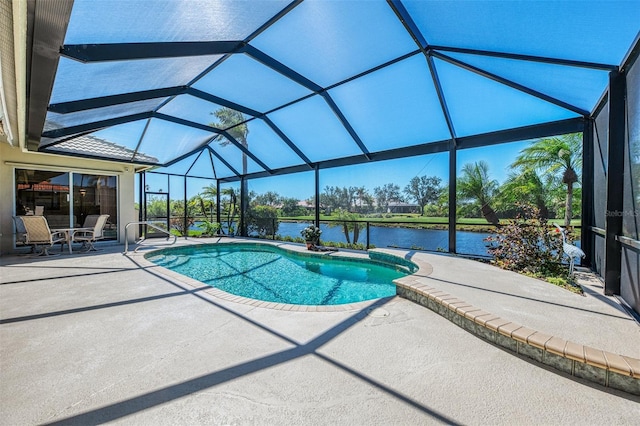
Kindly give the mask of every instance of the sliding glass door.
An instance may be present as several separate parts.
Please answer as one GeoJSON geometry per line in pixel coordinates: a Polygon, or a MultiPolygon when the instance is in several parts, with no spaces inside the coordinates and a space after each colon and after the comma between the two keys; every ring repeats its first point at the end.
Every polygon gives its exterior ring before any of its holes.
{"type": "Polygon", "coordinates": [[[113,176],[94,175],[90,174],[73,173],[73,211],[77,221],[81,227],[88,215],[95,215],[108,214],[109,216],[105,230],[105,239],[115,239],[117,236],[117,178],[113,176]]]}
{"type": "Polygon", "coordinates": [[[15,176],[16,187],[15,194],[16,215],[44,215],[48,220],[50,227],[66,228],[74,225],[71,221],[69,183],[69,173],[65,172],[22,169],[15,169],[15,176]]]}
{"type": "Polygon", "coordinates": [[[117,204],[117,176],[111,176],[44,170],[22,169],[15,168],[15,215],[44,215],[52,229],[82,226],[87,216],[94,214],[108,214],[109,218],[105,230],[105,239],[117,240],[118,209],[117,204]]]}

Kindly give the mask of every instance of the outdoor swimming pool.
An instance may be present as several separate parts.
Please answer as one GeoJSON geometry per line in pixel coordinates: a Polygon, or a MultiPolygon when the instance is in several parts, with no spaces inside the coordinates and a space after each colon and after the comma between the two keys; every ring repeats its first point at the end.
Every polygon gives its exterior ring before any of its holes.
{"type": "Polygon", "coordinates": [[[363,259],[324,256],[310,253],[299,253],[266,244],[248,243],[216,244],[171,248],[150,253],[146,258],[151,262],[235,295],[272,302],[305,305],[337,305],[393,296],[397,293],[393,280],[410,274],[413,268],[411,263],[397,257],[397,263],[392,263],[393,256],[385,256],[385,262],[363,259]]]}

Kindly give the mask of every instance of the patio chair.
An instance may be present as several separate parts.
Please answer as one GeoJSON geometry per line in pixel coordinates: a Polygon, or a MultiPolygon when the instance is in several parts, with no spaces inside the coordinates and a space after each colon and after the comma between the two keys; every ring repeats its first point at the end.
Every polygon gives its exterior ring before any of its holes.
{"type": "MultiPolygon", "coordinates": [[[[13,218],[15,229],[15,240],[16,246],[26,246],[27,235],[24,223],[21,216],[14,216],[13,218]]],[[[35,251],[33,245],[31,245],[31,252],[35,251]]]]}
{"type": "MultiPolygon", "coordinates": [[[[95,214],[91,214],[86,216],[82,225],[82,228],[94,228],[100,216],[101,215],[95,214]]],[[[105,216],[109,217],[109,214],[105,216]]]]}
{"type": "Polygon", "coordinates": [[[63,232],[51,231],[45,216],[20,216],[19,218],[22,223],[23,224],[26,236],[24,242],[25,245],[32,245],[34,251],[41,255],[51,256],[52,254],[48,252],[50,247],[57,243],[64,243],[66,240],[66,236],[63,232]],[[40,251],[38,252],[38,248],[40,245],[40,251]]]}
{"type": "Polygon", "coordinates": [[[72,242],[81,242],[86,251],[95,251],[97,250],[94,245],[95,242],[104,238],[104,228],[110,215],[106,214],[101,215],[91,215],[87,216],[84,222],[83,227],[74,231],[72,237],[72,242]]]}

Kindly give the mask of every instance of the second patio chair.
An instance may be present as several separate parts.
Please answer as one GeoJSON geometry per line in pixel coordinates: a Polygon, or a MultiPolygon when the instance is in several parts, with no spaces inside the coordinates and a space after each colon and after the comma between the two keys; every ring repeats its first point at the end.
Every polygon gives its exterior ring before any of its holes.
{"type": "Polygon", "coordinates": [[[104,228],[110,215],[105,214],[103,215],[89,215],[85,220],[83,228],[74,231],[72,237],[72,242],[81,242],[86,251],[96,251],[94,244],[95,242],[104,238],[104,228]]]}
{"type": "Polygon", "coordinates": [[[65,242],[66,236],[64,232],[51,231],[48,225],[47,219],[43,216],[21,216],[19,218],[24,226],[26,236],[24,242],[25,245],[32,245],[35,251],[40,255],[51,255],[48,250],[55,244],[65,242]],[[41,248],[39,252],[37,247],[41,248]]]}

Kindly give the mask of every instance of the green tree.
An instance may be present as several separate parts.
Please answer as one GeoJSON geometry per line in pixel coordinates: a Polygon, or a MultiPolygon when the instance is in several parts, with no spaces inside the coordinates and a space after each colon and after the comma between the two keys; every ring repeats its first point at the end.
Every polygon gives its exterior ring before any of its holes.
{"type": "MultiPolygon", "coordinates": [[[[248,148],[248,139],[249,130],[246,122],[247,118],[240,112],[227,107],[221,107],[221,108],[211,113],[216,117],[217,121],[209,124],[212,127],[226,131],[245,148],[248,148]]],[[[247,155],[242,151],[242,174],[247,175],[247,155]]],[[[232,143],[222,135],[218,135],[216,139],[222,147],[232,143]]]]}
{"type": "Polygon", "coordinates": [[[202,188],[202,192],[200,193],[203,198],[214,201],[216,200],[217,192],[217,188],[215,184],[209,184],[209,185],[202,188]]]}
{"type": "Polygon", "coordinates": [[[167,214],[167,209],[166,198],[163,196],[148,195],[146,205],[146,217],[150,219],[161,218],[166,218],[167,214]]]}
{"type": "Polygon", "coordinates": [[[351,244],[353,240],[353,245],[358,243],[360,228],[360,224],[356,220],[362,216],[356,213],[351,213],[343,209],[337,209],[337,218],[344,222],[331,222],[329,226],[342,226],[345,237],[347,244],[351,244]],[[352,240],[350,236],[351,232],[353,232],[353,238],[352,240]]]}
{"type": "Polygon", "coordinates": [[[286,216],[290,217],[297,216],[303,216],[307,214],[306,208],[299,206],[299,199],[286,197],[282,199],[282,205],[281,212],[282,216],[286,216]]]}
{"type": "MultiPolygon", "coordinates": [[[[548,195],[548,205],[551,212],[555,213],[555,217],[560,217],[564,223],[564,219],[566,210],[566,186],[562,181],[560,176],[550,176],[550,178],[544,180],[548,182],[546,190],[548,195]]],[[[581,216],[581,196],[582,192],[580,186],[573,188],[572,213],[573,216],[581,216]]]]}
{"type": "MultiPolygon", "coordinates": [[[[311,196],[305,200],[304,201],[308,208],[308,213],[311,214],[315,214],[315,210],[316,200],[315,196],[311,196]]],[[[320,197],[320,209],[322,210],[323,207],[321,201],[322,201],[322,197],[320,197]]]]}
{"type": "Polygon", "coordinates": [[[560,175],[562,182],[566,188],[564,227],[569,226],[573,215],[574,184],[579,183],[582,166],[582,133],[574,133],[555,137],[545,138],[538,140],[528,147],[522,150],[513,165],[535,169],[546,175],[560,175]]]}
{"type": "Polygon", "coordinates": [[[496,224],[499,222],[498,216],[494,210],[490,205],[498,187],[498,182],[489,178],[489,167],[487,163],[483,161],[478,162],[465,164],[462,168],[462,173],[457,182],[458,197],[461,199],[474,200],[478,202],[483,216],[489,223],[496,224]]]}
{"type": "Polygon", "coordinates": [[[276,206],[282,204],[282,197],[278,193],[271,191],[266,192],[266,193],[258,195],[255,197],[252,204],[257,205],[272,206],[276,206]]]}
{"type": "Polygon", "coordinates": [[[217,190],[216,186],[212,184],[202,188],[202,192],[198,193],[197,200],[201,214],[210,221],[213,222],[214,214],[216,210],[217,190]]]}
{"type": "Polygon", "coordinates": [[[345,187],[341,188],[340,187],[326,186],[320,196],[320,203],[327,213],[328,214],[335,210],[340,209],[349,210],[352,204],[354,198],[350,189],[345,187]]]}
{"type": "Polygon", "coordinates": [[[232,187],[222,189],[221,193],[224,195],[224,200],[221,200],[223,204],[224,211],[226,214],[227,229],[229,233],[232,233],[234,220],[238,210],[238,198],[236,194],[236,190],[232,187]]]}
{"type": "Polygon", "coordinates": [[[536,206],[541,217],[545,219],[549,218],[549,210],[547,204],[547,200],[549,192],[547,185],[539,175],[532,169],[524,168],[510,174],[505,182],[499,189],[499,196],[495,197],[497,202],[502,211],[511,210],[519,203],[523,203],[536,206]]]}
{"type": "Polygon", "coordinates": [[[363,213],[366,208],[366,210],[370,209],[373,204],[373,198],[366,188],[364,186],[360,186],[355,188],[353,192],[354,192],[355,196],[355,207],[358,212],[363,213]]]}
{"type": "Polygon", "coordinates": [[[449,198],[448,187],[446,184],[442,189],[437,201],[426,206],[424,210],[425,216],[438,217],[448,217],[448,212],[449,198]]]}
{"type": "Polygon", "coordinates": [[[390,202],[396,202],[403,201],[400,191],[400,187],[396,184],[392,183],[388,183],[380,187],[374,187],[374,194],[378,208],[382,210],[383,213],[388,212],[390,202]]]}
{"type": "Polygon", "coordinates": [[[250,234],[254,232],[263,237],[268,236],[272,236],[276,234],[278,229],[277,210],[275,207],[263,205],[258,205],[251,208],[247,213],[247,229],[250,234]]]}
{"type": "Polygon", "coordinates": [[[416,202],[420,207],[420,211],[421,215],[424,215],[424,207],[428,204],[437,202],[442,190],[440,178],[435,176],[428,177],[424,176],[420,177],[414,176],[404,190],[405,194],[416,202]]]}
{"type": "Polygon", "coordinates": [[[194,217],[200,209],[199,202],[199,196],[196,195],[187,201],[187,205],[186,216],[185,213],[185,205],[184,200],[170,200],[170,224],[171,228],[181,236],[188,235],[189,228],[193,225],[195,220],[194,217]]]}

